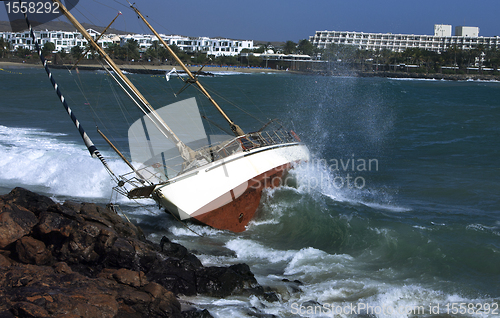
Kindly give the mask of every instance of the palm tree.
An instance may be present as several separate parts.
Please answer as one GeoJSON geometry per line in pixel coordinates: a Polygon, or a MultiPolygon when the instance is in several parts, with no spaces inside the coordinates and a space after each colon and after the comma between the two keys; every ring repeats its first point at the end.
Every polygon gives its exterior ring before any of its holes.
{"type": "Polygon", "coordinates": [[[291,54],[296,53],[297,49],[297,44],[295,42],[291,41],[287,41],[285,44],[284,49],[284,54],[291,54]]]}
{"type": "Polygon", "coordinates": [[[3,58],[7,55],[5,54],[8,53],[10,48],[10,43],[2,37],[1,39],[0,37],[0,57],[3,58]]]}
{"type": "Polygon", "coordinates": [[[310,41],[306,39],[304,39],[300,41],[297,47],[297,49],[301,54],[308,55],[312,55],[314,51],[314,47],[310,41]]]}
{"type": "Polygon", "coordinates": [[[42,54],[43,56],[47,56],[52,53],[55,49],[55,44],[51,42],[46,42],[43,46],[42,50],[42,54]]]}

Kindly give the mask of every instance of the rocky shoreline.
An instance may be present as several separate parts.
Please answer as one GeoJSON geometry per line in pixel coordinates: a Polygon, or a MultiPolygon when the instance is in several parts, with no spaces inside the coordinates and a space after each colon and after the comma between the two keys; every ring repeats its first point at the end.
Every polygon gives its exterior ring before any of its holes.
{"type": "Polygon", "coordinates": [[[56,203],[49,198],[21,188],[15,188],[8,194],[0,196],[0,317],[204,317],[212,317],[207,310],[179,300],[178,296],[203,295],[220,298],[233,295],[256,296],[267,301],[279,301],[278,294],[258,284],[248,265],[238,264],[226,267],[203,266],[196,256],[190,253],[186,248],[163,237],[159,245],[146,240],[140,228],[123,219],[114,211],[112,206],[102,206],[91,203],[79,203],[67,201],[62,204],[56,203]]]}

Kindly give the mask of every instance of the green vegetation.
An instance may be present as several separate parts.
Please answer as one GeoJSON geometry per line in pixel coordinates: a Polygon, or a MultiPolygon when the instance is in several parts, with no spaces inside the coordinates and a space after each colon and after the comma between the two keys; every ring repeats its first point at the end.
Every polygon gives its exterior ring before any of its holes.
{"type": "Polygon", "coordinates": [[[6,56],[9,52],[10,45],[8,41],[4,40],[4,38],[0,38],[0,57],[2,58],[6,57],[6,56]]]}
{"type": "MultiPolygon", "coordinates": [[[[496,75],[500,66],[500,50],[494,49],[487,49],[482,46],[468,50],[461,50],[454,47],[445,52],[438,53],[418,48],[409,48],[403,52],[393,52],[389,50],[371,51],[357,49],[356,46],[331,44],[325,49],[320,49],[312,45],[310,41],[304,39],[296,43],[292,41],[287,41],[280,47],[275,47],[269,42],[263,43],[253,50],[243,48],[241,56],[209,56],[204,52],[185,52],[175,45],[169,46],[186,64],[242,66],[301,69],[311,71],[317,71],[337,69],[360,71],[392,71],[422,73],[463,74],[471,72],[480,72],[487,71],[496,75]],[[330,63],[312,63],[300,62],[304,64],[287,61],[268,61],[251,53],[262,53],[269,52],[311,56],[313,60],[319,60],[330,63]]],[[[169,55],[166,49],[157,40],[146,50],[142,52],[137,41],[130,39],[124,45],[112,44],[104,50],[116,61],[162,64],[170,64],[174,61],[169,55]]],[[[11,52],[9,42],[0,37],[0,58],[15,58],[28,59],[37,54],[27,49],[19,49],[11,52]]],[[[56,54],[58,58],[69,58],[76,59],[87,50],[74,46],[69,54],[61,51],[56,54]]],[[[54,45],[50,42],[44,44],[42,51],[44,55],[50,56],[55,49],[54,45]]],[[[87,54],[93,59],[98,58],[95,52],[91,51],[87,54]]]]}
{"type": "Polygon", "coordinates": [[[403,52],[393,52],[389,50],[373,51],[360,50],[353,46],[331,44],[325,50],[320,50],[319,55],[322,60],[341,63],[350,67],[351,69],[365,71],[369,70],[388,71],[397,71],[431,73],[455,73],[459,74],[471,71],[489,69],[497,70],[500,66],[500,50],[494,49],[486,49],[481,46],[477,48],[468,50],[462,50],[454,47],[445,52],[439,53],[418,48],[409,48],[403,52]]]}
{"type": "Polygon", "coordinates": [[[105,49],[105,51],[112,59],[116,59],[124,61],[138,61],[140,56],[139,47],[138,42],[130,38],[123,46],[116,44],[112,44],[105,49]]]}
{"type": "Polygon", "coordinates": [[[46,42],[43,46],[41,51],[43,56],[47,56],[51,54],[55,49],[55,44],[51,42],[46,42]]]}

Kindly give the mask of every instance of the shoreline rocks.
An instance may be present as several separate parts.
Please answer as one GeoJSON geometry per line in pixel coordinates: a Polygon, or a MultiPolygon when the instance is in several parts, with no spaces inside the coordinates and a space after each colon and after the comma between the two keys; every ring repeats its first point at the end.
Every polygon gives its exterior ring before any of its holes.
{"type": "Polygon", "coordinates": [[[265,297],[269,294],[256,280],[248,265],[240,264],[224,267],[206,267],[184,247],[164,237],[159,245],[146,240],[140,228],[124,220],[110,208],[90,203],[67,202],[60,204],[54,203],[50,198],[16,187],[8,194],[0,196],[0,317],[211,317],[207,310],[192,309],[182,312],[181,305],[176,295],[191,296],[199,294],[215,297],[226,297],[232,295],[255,295],[265,297]]]}

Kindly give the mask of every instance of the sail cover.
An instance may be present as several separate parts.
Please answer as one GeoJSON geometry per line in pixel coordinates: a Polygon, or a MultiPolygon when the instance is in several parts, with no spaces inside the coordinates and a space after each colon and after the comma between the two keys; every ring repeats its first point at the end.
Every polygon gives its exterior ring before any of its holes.
{"type": "MultiPolygon", "coordinates": [[[[132,161],[140,169],[145,169],[141,173],[145,178],[154,183],[164,182],[169,178],[178,175],[186,166],[185,160],[181,157],[179,148],[175,141],[165,136],[157,125],[152,122],[148,114],[133,123],[128,131],[129,146],[132,161]]],[[[208,146],[211,142],[230,139],[230,136],[215,136],[207,137],[200,113],[195,98],[193,97],[163,107],[156,110],[157,113],[167,125],[184,144],[193,150],[208,146]]]]}

